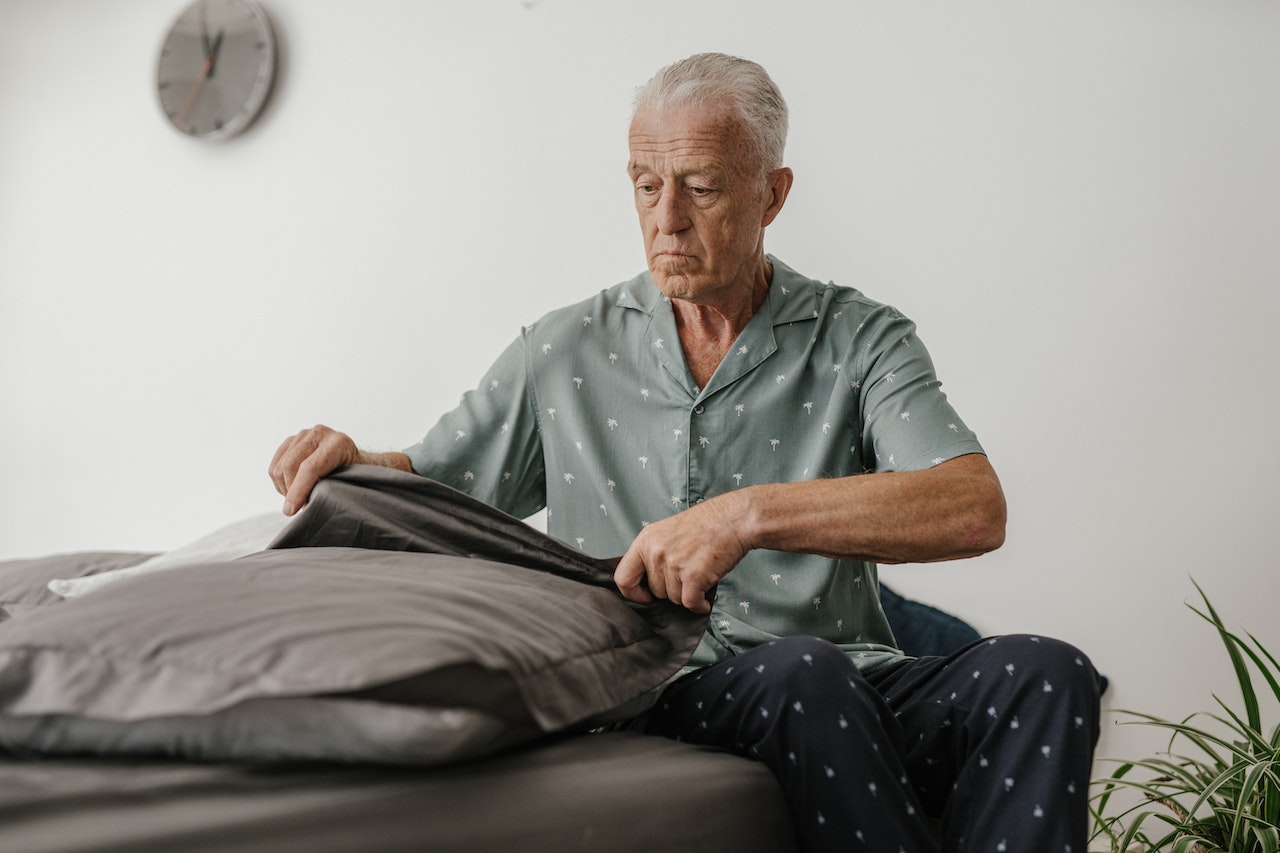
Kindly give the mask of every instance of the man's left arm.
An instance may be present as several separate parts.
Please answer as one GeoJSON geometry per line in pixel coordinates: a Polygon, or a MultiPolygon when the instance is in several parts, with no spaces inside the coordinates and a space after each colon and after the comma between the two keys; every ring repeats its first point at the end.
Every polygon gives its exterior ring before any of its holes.
{"type": "Polygon", "coordinates": [[[1006,504],[999,480],[985,455],[972,452],[923,470],[868,474],[832,479],[762,485],[720,495],[643,529],[618,566],[614,579],[625,597],[644,603],[651,594],[678,602],[695,612],[709,612],[706,593],[752,549],[769,549],[883,563],[932,562],[975,556],[999,547],[1005,538],[1006,504]]]}

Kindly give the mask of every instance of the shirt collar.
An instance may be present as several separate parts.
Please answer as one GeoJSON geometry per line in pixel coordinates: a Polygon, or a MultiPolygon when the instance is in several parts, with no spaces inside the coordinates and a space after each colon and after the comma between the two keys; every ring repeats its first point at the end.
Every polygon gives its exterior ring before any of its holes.
{"type": "Polygon", "coordinates": [[[645,312],[651,318],[644,334],[647,345],[662,367],[682,385],[693,399],[702,400],[733,384],[761,364],[778,350],[773,327],[799,322],[814,320],[818,315],[818,296],[814,283],[770,255],[774,270],[770,290],[760,308],[747,324],[705,388],[696,389],[678,345],[673,313],[668,299],[658,288],[647,271],[618,288],[617,305],[645,312]]]}
{"type": "Polygon", "coordinates": [[[773,256],[769,254],[774,270],[769,292],[760,313],[767,311],[772,314],[771,325],[776,326],[801,321],[815,320],[819,314],[820,300],[818,289],[813,281],[803,276],[790,267],[773,256]]]}

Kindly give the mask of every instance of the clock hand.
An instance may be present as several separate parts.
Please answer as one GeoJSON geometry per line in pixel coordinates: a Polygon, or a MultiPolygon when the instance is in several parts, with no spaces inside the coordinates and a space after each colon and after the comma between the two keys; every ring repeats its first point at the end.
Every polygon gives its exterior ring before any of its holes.
{"type": "Polygon", "coordinates": [[[185,123],[187,117],[205,81],[211,72],[213,64],[213,57],[209,56],[204,62],[201,73],[191,88],[176,119],[176,123],[180,125],[185,123]]]}
{"type": "Polygon", "coordinates": [[[200,75],[190,89],[176,120],[177,124],[184,124],[206,79],[212,75],[213,70],[224,33],[220,31],[213,41],[204,61],[200,75]]]}
{"type": "Polygon", "coordinates": [[[209,50],[207,54],[207,60],[209,63],[209,70],[208,75],[212,77],[224,35],[224,31],[219,31],[217,35],[212,42],[209,50]]]}

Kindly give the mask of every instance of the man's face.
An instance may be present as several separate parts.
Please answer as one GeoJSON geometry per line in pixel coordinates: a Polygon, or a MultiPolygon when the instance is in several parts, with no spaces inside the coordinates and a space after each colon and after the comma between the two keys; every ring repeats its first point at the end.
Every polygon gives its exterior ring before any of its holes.
{"type": "Polygon", "coordinates": [[[701,108],[638,112],[631,123],[629,169],[649,267],[655,282],[667,297],[711,304],[744,286],[749,293],[762,264],[764,228],[775,214],[759,163],[739,141],[742,137],[740,120],[728,109],[701,108]]]}

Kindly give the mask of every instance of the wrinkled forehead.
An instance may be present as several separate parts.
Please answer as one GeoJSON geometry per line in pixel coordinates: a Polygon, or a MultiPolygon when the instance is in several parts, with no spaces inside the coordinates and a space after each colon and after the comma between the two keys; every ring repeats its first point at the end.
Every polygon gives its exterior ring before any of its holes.
{"type": "Polygon", "coordinates": [[[633,117],[629,131],[629,172],[634,175],[638,170],[656,169],[675,161],[687,163],[702,161],[730,171],[750,171],[754,166],[742,120],[735,111],[726,106],[693,104],[660,108],[641,108],[633,117]]]}

